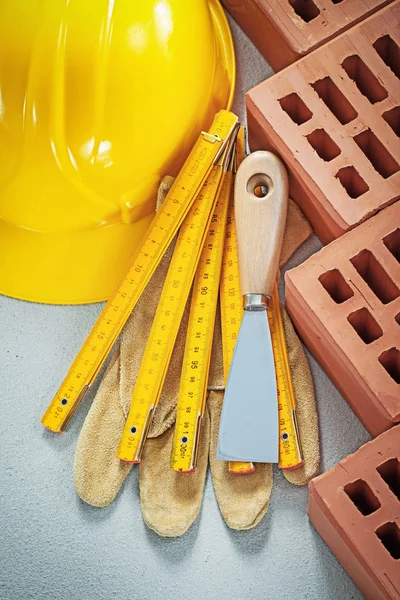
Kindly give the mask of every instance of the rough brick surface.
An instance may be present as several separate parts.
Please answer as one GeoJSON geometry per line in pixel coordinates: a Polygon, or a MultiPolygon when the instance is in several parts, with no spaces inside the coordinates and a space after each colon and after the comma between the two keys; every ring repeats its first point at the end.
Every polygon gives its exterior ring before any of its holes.
{"type": "Polygon", "coordinates": [[[339,34],[385,5],[389,4],[390,0],[343,0],[335,2],[331,0],[222,0],[224,5],[258,48],[275,71],[282,69],[339,34]]]}
{"type": "Polygon", "coordinates": [[[302,339],[368,430],[374,436],[400,422],[400,201],[323,248],[302,264],[286,273],[286,306],[302,339]]]}
{"type": "Polygon", "coordinates": [[[400,197],[400,145],[399,141],[400,121],[400,1],[396,1],[334,40],[251,90],[247,96],[249,139],[252,150],[269,149],[278,153],[287,165],[290,173],[291,194],[309,218],[316,232],[324,243],[331,241],[400,197]]]}
{"type": "Polygon", "coordinates": [[[310,496],[308,513],[311,521],[337,558],[364,595],[367,600],[399,600],[400,593],[400,426],[396,426],[360,448],[357,452],[344,459],[336,466],[312,481],[309,485],[310,496]]]}

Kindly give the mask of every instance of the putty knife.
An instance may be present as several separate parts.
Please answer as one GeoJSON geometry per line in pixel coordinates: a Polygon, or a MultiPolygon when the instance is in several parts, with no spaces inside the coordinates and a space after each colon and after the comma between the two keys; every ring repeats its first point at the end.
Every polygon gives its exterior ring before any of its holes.
{"type": "Polygon", "coordinates": [[[274,463],[278,463],[278,404],[275,368],[267,312],[270,299],[275,285],[288,205],[288,180],[286,171],[280,159],[270,152],[258,151],[248,156],[239,167],[235,179],[235,211],[240,277],[244,304],[244,314],[235,349],[226,388],[221,417],[217,453],[217,460],[274,463]]]}

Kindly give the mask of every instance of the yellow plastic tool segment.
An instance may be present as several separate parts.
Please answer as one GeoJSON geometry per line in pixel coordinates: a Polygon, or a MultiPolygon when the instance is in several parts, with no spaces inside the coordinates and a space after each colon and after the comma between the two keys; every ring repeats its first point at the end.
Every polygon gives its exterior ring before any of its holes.
{"type": "Polygon", "coordinates": [[[140,461],[142,451],[145,443],[153,412],[159,401],[174,346],[203,246],[214,210],[223,174],[222,165],[213,168],[180,229],[167,275],[136,380],[132,396],[130,409],[118,449],[117,456],[123,461],[136,463],[140,461]]]}
{"type": "Polygon", "coordinates": [[[271,333],[277,381],[278,399],[279,433],[279,468],[289,470],[298,468],[303,465],[303,457],[297,425],[296,414],[296,401],[293,387],[285,337],[280,303],[277,285],[276,285],[268,312],[268,316],[271,333]]]}
{"type": "Polygon", "coordinates": [[[219,111],[209,132],[200,136],[148,230],[136,249],[126,274],[101,313],[69,371],[63,383],[42,418],[41,423],[50,430],[59,433],[63,431],[73,414],[86,390],[92,383],[144,289],[191,207],[214,163],[219,157],[237,126],[237,116],[227,111],[219,111]]]}
{"type": "Polygon", "coordinates": [[[159,181],[165,175],[177,175],[196,140],[199,130],[209,128],[217,110],[230,108],[235,84],[235,60],[231,35],[224,12],[218,0],[135,0],[2,0],[0,11],[0,286],[0,292],[26,300],[56,303],[84,303],[108,299],[128,268],[132,254],[153,218],[159,181]]]}
{"type": "Polygon", "coordinates": [[[177,472],[186,473],[193,472],[196,466],[201,424],[205,406],[213,336],[217,306],[227,214],[232,185],[232,173],[227,171],[218,199],[215,212],[212,219],[196,273],[193,290],[181,377],[171,460],[171,468],[177,472]]]}

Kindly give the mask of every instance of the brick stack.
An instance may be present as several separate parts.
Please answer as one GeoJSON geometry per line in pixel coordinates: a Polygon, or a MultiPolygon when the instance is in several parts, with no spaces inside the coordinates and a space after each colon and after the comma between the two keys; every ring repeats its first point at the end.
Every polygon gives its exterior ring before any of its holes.
{"type": "Polygon", "coordinates": [[[336,33],[362,18],[361,11],[372,11],[380,3],[321,0],[308,1],[224,0],[230,9],[248,29],[273,65],[272,56],[279,68],[318,46],[314,51],[250,91],[247,96],[249,139],[251,150],[268,149],[280,155],[289,170],[291,196],[301,207],[326,246],[298,267],[286,273],[286,306],[300,336],[371,434],[378,437],[310,483],[309,516],[315,527],[368,600],[400,600],[400,143],[400,1],[394,2],[335,38],[336,33]],[[272,48],[273,42],[281,36],[282,48],[272,48]],[[349,17],[341,21],[332,22],[333,14],[349,17]],[[265,31],[256,25],[268,21],[265,31]]]}

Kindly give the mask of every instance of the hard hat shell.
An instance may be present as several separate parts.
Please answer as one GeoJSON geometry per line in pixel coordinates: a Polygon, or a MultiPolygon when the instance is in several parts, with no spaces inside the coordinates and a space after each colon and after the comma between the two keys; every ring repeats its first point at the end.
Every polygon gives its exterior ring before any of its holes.
{"type": "Polygon", "coordinates": [[[201,130],[209,126],[216,112],[231,105],[235,76],[234,52],[228,24],[218,0],[0,0],[0,292],[20,299],[53,303],[85,303],[107,299],[126,269],[135,246],[149,224],[154,212],[157,187],[162,176],[169,174],[176,175],[201,130]]]}

